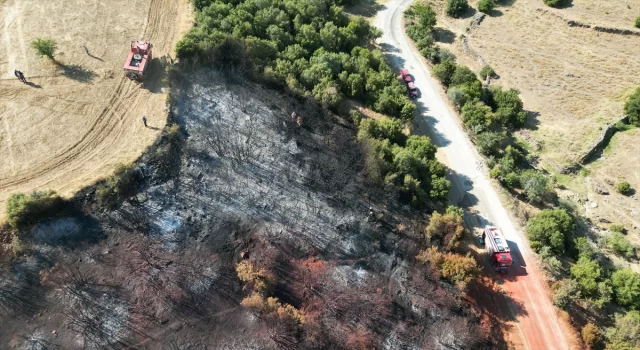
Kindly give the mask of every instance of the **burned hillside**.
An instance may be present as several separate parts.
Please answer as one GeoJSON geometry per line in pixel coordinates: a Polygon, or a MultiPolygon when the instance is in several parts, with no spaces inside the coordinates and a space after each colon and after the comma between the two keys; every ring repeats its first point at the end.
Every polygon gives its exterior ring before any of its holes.
{"type": "Polygon", "coordinates": [[[108,348],[177,349],[447,349],[493,348],[481,331],[478,319],[462,301],[456,288],[435,279],[428,266],[414,262],[419,250],[425,246],[424,229],[427,220],[422,214],[399,202],[396,190],[368,183],[364,175],[364,154],[356,139],[356,127],[308,100],[283,95],[251,83],[232,83],[213,71],[202,70],[177,76],[172,92],[172,122],[178,125],[124,174],[131,175],[136,184],[127,184],[127,200],[96,207],[95,201],[105,204],[100,185],[80,192],[74,201],[92,219],[66,214],[36,226],[36,237],[73,235],[75,245],[51,244],[43,238],[31,245],[28,253],[1,271],[0,309],[4,326],[0,330],[1,348],[38,349],[108,348]],[[93,238],[82,243],[81,231],[93,238]]]}

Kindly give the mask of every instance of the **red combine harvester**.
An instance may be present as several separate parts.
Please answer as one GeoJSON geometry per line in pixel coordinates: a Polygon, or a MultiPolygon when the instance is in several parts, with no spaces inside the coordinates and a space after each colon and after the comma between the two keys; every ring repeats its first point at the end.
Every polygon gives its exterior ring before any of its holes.
{"type": "Polygon", "coordinates": [[[129,79],[141,81],[145,78],[145,73],[152,58],[152,44],[147,41],[131,41],[131,49],[124,66],[124,70],[125,74],[129,79]]]}
{"type": "Polygon", "coordinates": [[[499,228],[489,226],[484,229],[482,236],[482,240],[485,245],[486,249],[490,256],[490,261],[494,270],[497,272],[504,273],[508,272],[513,262],[510,252],[510,248],[509,248],[502,232],[499,228]]]}

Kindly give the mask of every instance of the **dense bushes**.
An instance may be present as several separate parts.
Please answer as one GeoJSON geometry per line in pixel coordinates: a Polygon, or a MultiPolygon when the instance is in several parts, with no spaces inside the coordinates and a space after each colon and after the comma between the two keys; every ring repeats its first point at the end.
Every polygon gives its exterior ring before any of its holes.
{"type": "Polygon", "coordinates": [[[471,255],[464,256],[449,252],[443,253],[439,251],[436,247],[430,247],[420,253],[417,257],[418,260],[424,262],[428,262],[435,271],[439,273],[442,278],[456,284],[459,288],[463,289],[467,284],[478,272],[478,268],[475,260],[471,255]]]}
{"type": "Polygon", "coordinates": [[[640,348],[640,311],[630,311],[623,315],[621,314],[615,314],[615,322],[614,326],[607,329],[605,335],[607,342],[607,350],[628,350],[640,348]]]}
{"type": "Polygon", "coordinates": [[[251,0],[229,2],[222,0],[198,0],[194,2],[198,11],[196,25],[176,46],[178,57],[213,65],[225,71],[246,72],[287,87],[292,91],[315,99],[329,107],[336,107],[345,96],[363,101],[376,111],[407,120],[411,120],[416,108],[408,99],[406,90],[386,63],[381,52],[377,50],[370,51],[364,46],[381,33],[361,17],[348,17],[334,0],[278,0],[266,2],[251,0]]]}
{"type": "Polygon", "coordinates": [[[634,247],[625,237],[621,232],[612,232],[612,234],[604,240],[606,246],[617,254],[629,258],[635,257],[635,251],[634,247]]]}
{"type": "Polygon", "coordinates": [[[405,16],[409,19],[409,24],[406,29],[406,31],[410,38],[415,42],[416,46],[422,55],[434,63],[440,63],[440,49],[434,44],[433,33],[433,29],[436,23],[436,15],[432,8],[428,5],[422,4],[414,4],[405,12],[405,16]]]}
{"type": "Polygon", "coordinates": [[[488,77],[494,76],[495,74],[495,70],[494,72],[493,68],[488,65],[485,65],[480,71],[479,73],[480,77],[484,80],[488,77]]]}
{"type": "Polygon", "coordinates": [[[64,203],[64,200],[53,191],[43,191],[33,192],[27,195],[22,193],[15,193],[10,195],[7,201],[6,211],[8,223],[17,231],[29,225],[35,224],[45,218],[55,214],[59,211],[64,203]]]}
{"type": "Polygon", "coordinates": [[[442,201],[446,199],[450,186],[450,182],[444,178],[445,171],[444,166],[435,159],[436,148],[427,136],[418,136],[414,135],[407,137],[402,133],[402,122],[396,119],[383,118],[379,120],[367,119],[362,120],[359,125],[358,139],[363,143],[365,151],[365,169],[370,179],[386,184],[395,186],[399,189],[403,197],[414,206],[419,207],[425,204],[430,200],[442,201]]]}
{"type": "Polygon", "coordinates": [[[566,246],[566,242],[575,228],[575,224],[572,218],[562,209],[545,209],[528,222],[526,229],[530,242],[531,246],[534,251],[539,252],[545,246],[550,247],[553,252],[557,254],[564,253],[566,246]]]}
{"type": "Polygon", "coordinates": [[[462,216],[457,213],[453,213],[451,212],[443,215],[436,212],[432,215],[428,226],[426,229],[426,238],[432,242],[438,242],[440,246],[447,250],[451,250],[457,246],[458,241],[462,236],[464,229],[462,221],[462,216]]]}
{"type": "Polygon", "coordinates": [[[468,4],[467,0],[447,0],[446,13],[450,16],[456,18],[460,17],[468,8],[468,4]]]}
{"type": "Polygon", "coordinates": [[[615,271],[612,275],[611,282],[614,288],[617,303],[622,306],[626,307],[630,307],[635,309],[640,308],[640,275],[627,268],[626,268],[615,271]]]}
{"type": "Polygon", "coordinates": [[[601,342],[602,338],[602,331],[595,325],[591,323],[587,323],[581,330],[581,336],[585,344],[589,349],[593,348],[601,342]]]}

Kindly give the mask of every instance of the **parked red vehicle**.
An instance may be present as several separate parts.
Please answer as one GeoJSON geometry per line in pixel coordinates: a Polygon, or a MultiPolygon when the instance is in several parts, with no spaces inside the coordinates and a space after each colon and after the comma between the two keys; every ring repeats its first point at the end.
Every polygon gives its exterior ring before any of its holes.
{"type": "Polygon", "coordinates": [[[400,76],[402,80],[406,83],[409,83],[413,81],[413,79],[412,77],[407,69],[401,69],[400,72],[400,76]]]}
{"type": "Polygon", "coordinates": [[[124,65],[124,73],[129,79],[134,80],[142,81],[145,77],[148,66],[152,59],[152,44],[147,41],[132,41],[130,51],[124,65]]]}
{"type": "Polygon", "coordinates": [[[413,82],[409,82],[407,85],[407,86],[409,93],[409,97],[412,99],[414,99],[418,97],[418,90],[414,83],[413,82]]]}
{"type": "Polygon", "coordinates": [[[489,226],[484,229],[482,236],[482,240],[488,253],[491,264],[493,268],[496,272],[504,273],[508,272],[513,263],[509,248],[502,232],[499,228],[489,226]]]}

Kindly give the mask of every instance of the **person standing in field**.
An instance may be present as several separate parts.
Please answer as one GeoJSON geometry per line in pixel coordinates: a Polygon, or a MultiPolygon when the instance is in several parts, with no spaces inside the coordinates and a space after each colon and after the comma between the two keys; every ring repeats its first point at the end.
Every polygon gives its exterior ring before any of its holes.
{"type": "Polygon", "coordinates": [[[145,117],[143,114],[142,119],[145,129],[147,126],[147,120],[146,116],[145,117]]]}

